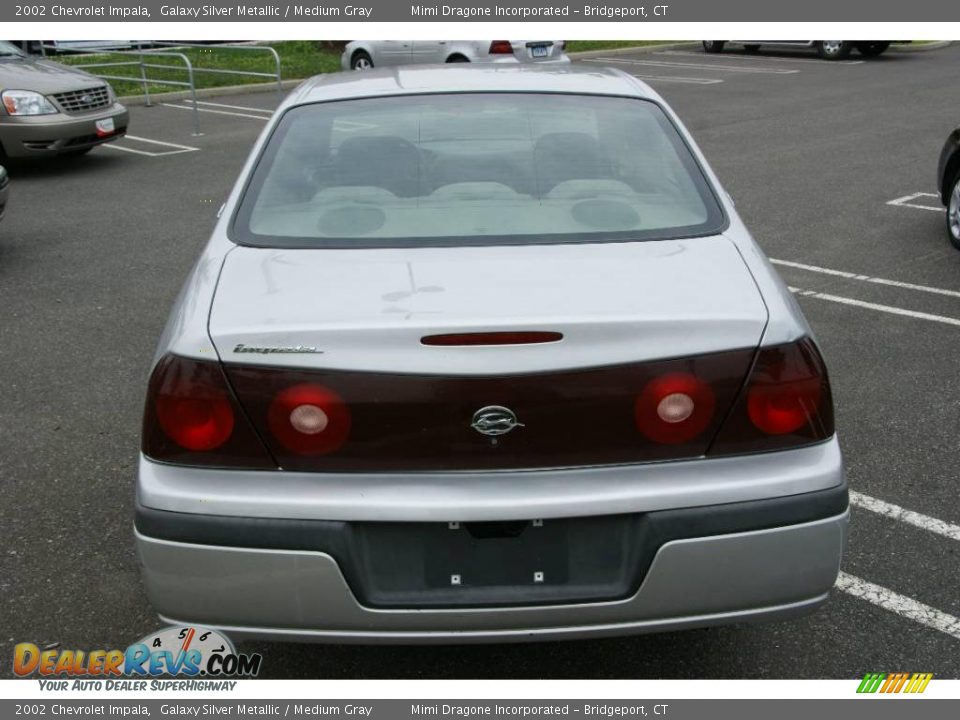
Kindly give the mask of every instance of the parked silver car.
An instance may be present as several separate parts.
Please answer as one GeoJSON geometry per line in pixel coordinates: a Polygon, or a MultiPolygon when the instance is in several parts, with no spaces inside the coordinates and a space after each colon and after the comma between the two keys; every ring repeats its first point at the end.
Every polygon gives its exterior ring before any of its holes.
{"type": "Polygon", "coordinates": [[[848,526],[848,500],[826,368],[799,307],[749,234],[694,141],[664,100],[639,80],[614,69],[521,65],[507,67],[407,68],[321,76],[305,83],[284,101],[251,154],[206,247],[179,296],[159,344],[147,390],[137,485],[136,540],[150,602],[168,622],[209,624],[240,636],[343,642],[438,642],[610,635],[792,616],[824,603],[835,581],[848,526]]]}
{"type": "Polygon", "coordinates": [[[58,155],[82,155],[98,145],[118,139],[126,133],[129,112],[117,101],[112,89],[106,81],[77,69],[47,60],[28,56],[10,42],[0,41],[0,161],[4,156],[13,158],[58,155]]]}
{"type": "Polygon", "coordinates": [[[863,57],[876,57],[882,54],[895,42],[910,42],[908,41],[844,41],[838,40],[818,41],[810,40],[788,41],[762,41],[750,40],[745,41],[713,40],[701,42],[706,53],[721,53],[727,45],[741,45],[747,52],[756,52],[765,47],[776,48],[813,48],[821,58],[829,60],[838,60],[847,58],[855,48],[863,57]]]}
{"type": "Polygon", "coordinates": [[[374,67],[421,64],[484,62],[511,63],[568,63],[569,58],[564,51],[565,41],[558,40],[548,41],[506,40],[476,41],[415,40],[393,41],[356,41],[349,42],[341,56],[341,65],[344,70],[367,70],[374,67]]]}
{"type": "Polygon", "coordinates": [[[948,237],[954,247],[960,250],[960,128],[956,128],[948,137],[941,151],[938,163],[937,178],[939,195],[946,209],[946,226],[948,237]]]}

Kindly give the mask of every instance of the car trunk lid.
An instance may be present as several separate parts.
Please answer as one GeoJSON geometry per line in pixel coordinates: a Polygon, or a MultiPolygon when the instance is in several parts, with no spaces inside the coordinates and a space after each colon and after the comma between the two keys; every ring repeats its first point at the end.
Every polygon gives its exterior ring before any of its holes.
{"type": "Polygon", "coordinates": [[[722,237],[657,242],[490,247],[335,250],[285,250],[238,247],[225,261],[210,316],[210,333],[241,403],[284,468],[307,470],[559,468],[701,455],[741,386],[766,323],[766,307],[735,246],[722,237]],[[638,437],[638,398],[656,378],[693,373],[711,388],[712,416],[697,435],[675,444],[638,437]],[[344,444],[317,452],[292,450],[274,425],[277,398],[290,387],[326,387],[349,408],[350,428],[344,444]],[[424,344],[425,336],[504,332],[550,333],[530,342],[507,344],[424,344]]]}

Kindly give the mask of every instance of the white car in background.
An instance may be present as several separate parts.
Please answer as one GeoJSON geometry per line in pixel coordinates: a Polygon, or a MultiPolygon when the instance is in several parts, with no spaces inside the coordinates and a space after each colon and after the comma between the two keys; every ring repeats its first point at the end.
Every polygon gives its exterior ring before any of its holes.
{"type": "Polygon", "coordinates": [[[553,62],[569,63],[569,58],[565,52],[565,41],[557,40],[533,41],[529,40],[457,41],[432,40],[370,41],[355,40],[348,43],[341,57],[341,65],[344,70],[367,70],[373,67],[424,64],[486,62],[530,63],[553,62]]]}

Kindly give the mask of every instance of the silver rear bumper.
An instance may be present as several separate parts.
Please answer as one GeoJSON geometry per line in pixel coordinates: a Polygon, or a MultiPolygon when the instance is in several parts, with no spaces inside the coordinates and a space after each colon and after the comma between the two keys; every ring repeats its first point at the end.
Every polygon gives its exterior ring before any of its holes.
{"type": "Polygon", "coordinates": [[[334,559],[325,552],[227,547],[160,540],[135,534],[148,594],[159,615],[170,622],[202,624],[224,629],[232,636],[320,642],[395,642],[400,643],[541,640],[583,636],[618,635],[785,617],[810,612],[825,601],[837,575],[848,529],[849,511],[823,520],[760,530],[671,541],[659,549],[638,591],[630,598],[611,602],[523,607],[434,609],[376,609],[360,605],[334,559]]]}

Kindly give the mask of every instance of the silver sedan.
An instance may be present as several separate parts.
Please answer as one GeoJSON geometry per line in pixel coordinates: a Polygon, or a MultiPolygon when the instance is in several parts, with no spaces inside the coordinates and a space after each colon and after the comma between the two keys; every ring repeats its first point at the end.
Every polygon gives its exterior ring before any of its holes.
{"type": "Polygon", "coordinates": [[[638,79],[613,69],[525,65],[417,67],[323,76],[304,83],[283,102],[258,142],[172,312],[158,347],[148,386],[137,484],[136,539],[148,595],[162,619],[220,627],[231,635],[337,642],[459,642],[623,634],[798,615],[824,603],[836,579],[849,523],[848,500],[825,362],[799,308],[753,239],[692,138],[663,99],[638,79]]]}
{"type": "Polygon", "coordinates": [[[560,40],[544,41],[512,40],[473,41],[416,40],[396,41],[356,41],[349,42],[341,56],[341,65],[344,70],[368,70],[375,67],[420,64],[487,62],[506,63],[569,63],[569,58],[564,51],[566,42],[560,40]]]}

